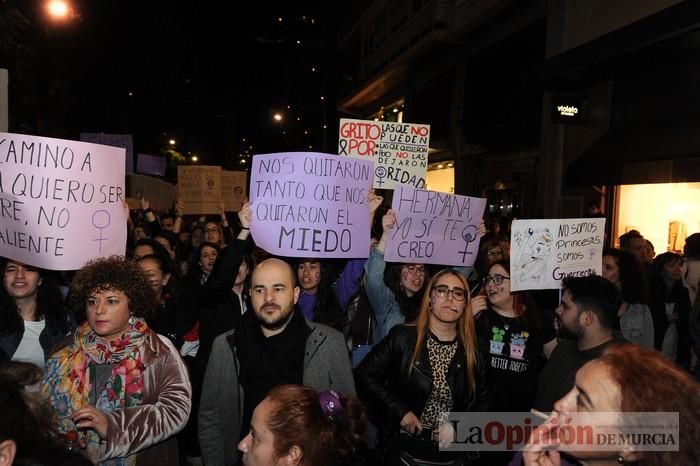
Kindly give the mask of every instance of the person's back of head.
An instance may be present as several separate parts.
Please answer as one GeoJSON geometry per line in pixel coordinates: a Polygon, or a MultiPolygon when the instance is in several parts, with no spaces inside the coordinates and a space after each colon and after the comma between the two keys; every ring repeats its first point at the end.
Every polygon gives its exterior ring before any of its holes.
{"type": "Polygon", "coordinates": [[[275,407],[270,415],[268,426],[275,438],[275,449],[280,456],[296,445],[303,450],[303,464],[310,466],[341,465],[352,464],[365,442],[366,417],[361,404],[353,398],[332,392],[317,393],[311,388],[295,385],[283,385],[273,389],[267,397],[275,407]]]}
{"type": "Polygon", "coordinates": [[[564,290],[569,292],[572,300],[577,306],[579,313],[586,311],[590,311],[595,314],[601,328],[607,330],[611,330],[616,327],[617,313],[622,303],[619,292],[613,283],[600,276],[594,275],[585,277],[568,277],[563,279],[562,284],[564,290]]]}
{"type": "MultiPolygon", "coordinates": [[[[26,391],[26,387],[38,383],[41,379],[41,369],[29,363],[7,362],[0,367],[0,455],[6,462],[0,461],[0,465],[13,465],[13,460],[6,461],[11,456],[18,460],[26,454],[44,444],[53,442],[56,434],[52,409],[37,394],[26,391]]],[[[20,464],[16,460],[14,464],[20,464]]]]}
{"type": "Polygon", "coordinates": [[[631,230],[626,233],[620,236],[619,239],[620,245],[620,249],[632,252],[631,249],[631,244],[633,240],[640,239],[644,239],[640,232],[636,230],[631,230]]]}
{"type": "Polygon", "coordinates": [[[694,233],[687,237],[684,247],[684,256],[687,258],[700,259],[700,233],[694,233]]]}
{"type": "Polygon", "coordinates": [[[0,466],[75,466],[91,465],[90,461],[78,453],[69,451],[61,444],[56,428],[57,423],[52,406],[41,396],[28,388],[36,385],[42,380],[42,370],[32,364],[12,361],[0,365],[0,466]]]}

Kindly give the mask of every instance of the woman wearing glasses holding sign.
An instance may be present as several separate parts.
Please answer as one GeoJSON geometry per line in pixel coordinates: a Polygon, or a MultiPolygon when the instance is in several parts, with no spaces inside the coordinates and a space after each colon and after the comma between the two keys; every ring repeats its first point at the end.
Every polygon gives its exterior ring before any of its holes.
{"type": "Polygon", "coordinates": [[[389,455],[382,464],[400,464],[419,465],[431,461],[443,461],[439,464],[456,465],[470,464],[463,454],[439,451],[439,446],[448,444],[454,433],[442,413],[449,412],[486,411],[488,407],[487,380],[487,364],[478,347],[470,306],[470,298],[467,283],[463,276],[451,269],[444,269],[433,277],[424,293],[416,323],[395,326],[386,338],[377,344],[356,370],[356,380],[359,392],[376,417],[385,421],[381,431],[389,455]]]}
{"type": "Polygon", "coordinates": [[[509,261],[501,260],[492,264],[483,280],[483,288],[487,296],[475,296],[472,300],[472,310],[476,316],[475,321],[476,331],[480,338],[489,342],[489,355],[491,370],[491,390],[493,394],[493,410],[527,412],[532,406],[536,392],[538,374],[557,343],[552,319],[547,318],[530,304],[524,292],[511,292],[510,284],[509,261]]]}

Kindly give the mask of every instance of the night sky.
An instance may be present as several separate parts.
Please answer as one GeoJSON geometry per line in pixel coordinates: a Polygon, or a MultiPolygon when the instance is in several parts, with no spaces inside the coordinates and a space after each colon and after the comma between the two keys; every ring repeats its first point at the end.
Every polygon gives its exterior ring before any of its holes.
{"type": "Polygon", "coordinates": [[[303,7],[275,7],[273,2],[198,2],[126,0],[73,0],[74,18],[63,24],[51,23],[44,11],[44,0],[13,1],[0,3],[0,66],[10,69],[10,131],[77,140],[80,132],[133,134],[135,151],[161,155],[168,147],[167,140],[176,139],[178,152],[199,154],[202,163],[222,165],[226,168],[243,168],[240,154],[287,150],[319,150],[334,150],[338,116],[335,111],[337,26],[331,2],[303,2],[303,7]],[[272,117],[276,110],[285,113],[283,123],[275,123],[272,117]]]}

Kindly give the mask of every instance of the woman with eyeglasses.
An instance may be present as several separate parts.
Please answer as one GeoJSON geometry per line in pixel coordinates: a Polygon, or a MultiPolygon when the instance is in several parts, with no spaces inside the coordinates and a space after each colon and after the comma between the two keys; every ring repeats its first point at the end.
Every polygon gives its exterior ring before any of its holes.
{"type": "Polygon", "coordinates": [[[491,387],[493,394],[493,410],[498,411],[529,411],[533,404],[536,392],[538,375],[545,362],[545,358],[549,356],[557,343],[552,319],[545,318],[539,310],[534,309],[523,292],[510,292],[510,261],[502,260],[492,264],[485,277],[483,286],[487,296],[476,296],[471,299],[474,312],[478,314],[475,320],[476,331],[480,338],[489,342],[489,355],[491,370],[491,387]]]}
{"type": "Polygon", "coordinates": [[[415,319],[422,295],[425,288],[426,276],[426,270],[424,264],[413,264],[407,263],[394,265],[387,270],[384,255],[387,242],[396,222],[396,216],[393,210],[389,209],[382,219],[383,232],[379,243],[371,250],[370,255],[364,266],[365,276],[364,288],[370,304],[374,310],[376,321],[373,340],[377,342],[386,336],[393,327],[415,319]]]}
{"type": "Polygon", "coordinates": [[[487,411],[489,404],[487,374],[487,362],[479,349],[470,308],[470,297],[466,279],[453,269],[444,269],[433,277],[424,293],[416,323],[395,326],[386,338],[376,345],[356,370],[356,383],[361,397],[368,405],[376,421],[381,422],[382,439],[389,454],[383,464],[423,464],[436,460],[445,465],[467,465],[470,461],[459,453],[441,452],[438,447],[450,444],[455,435],[443,413],[450,412],[487,411]]]}

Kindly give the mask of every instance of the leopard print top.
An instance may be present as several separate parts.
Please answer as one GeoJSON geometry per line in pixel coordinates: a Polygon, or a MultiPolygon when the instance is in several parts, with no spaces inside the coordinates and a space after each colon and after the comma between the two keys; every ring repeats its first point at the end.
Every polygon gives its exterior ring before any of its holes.
{"type": "Polygon", "coordinates": [[[432,372],[433,382],[432,391],[426,404],[421,416],[421,423],[427,428],[435,429],[446,421],[444,415],[451,410],[453,405],[452,394],[446,378],[449,366],[456,353],[458,341],[446,342],[442,342],[430,333],[427,342],[428,354],[432,372]]]}

